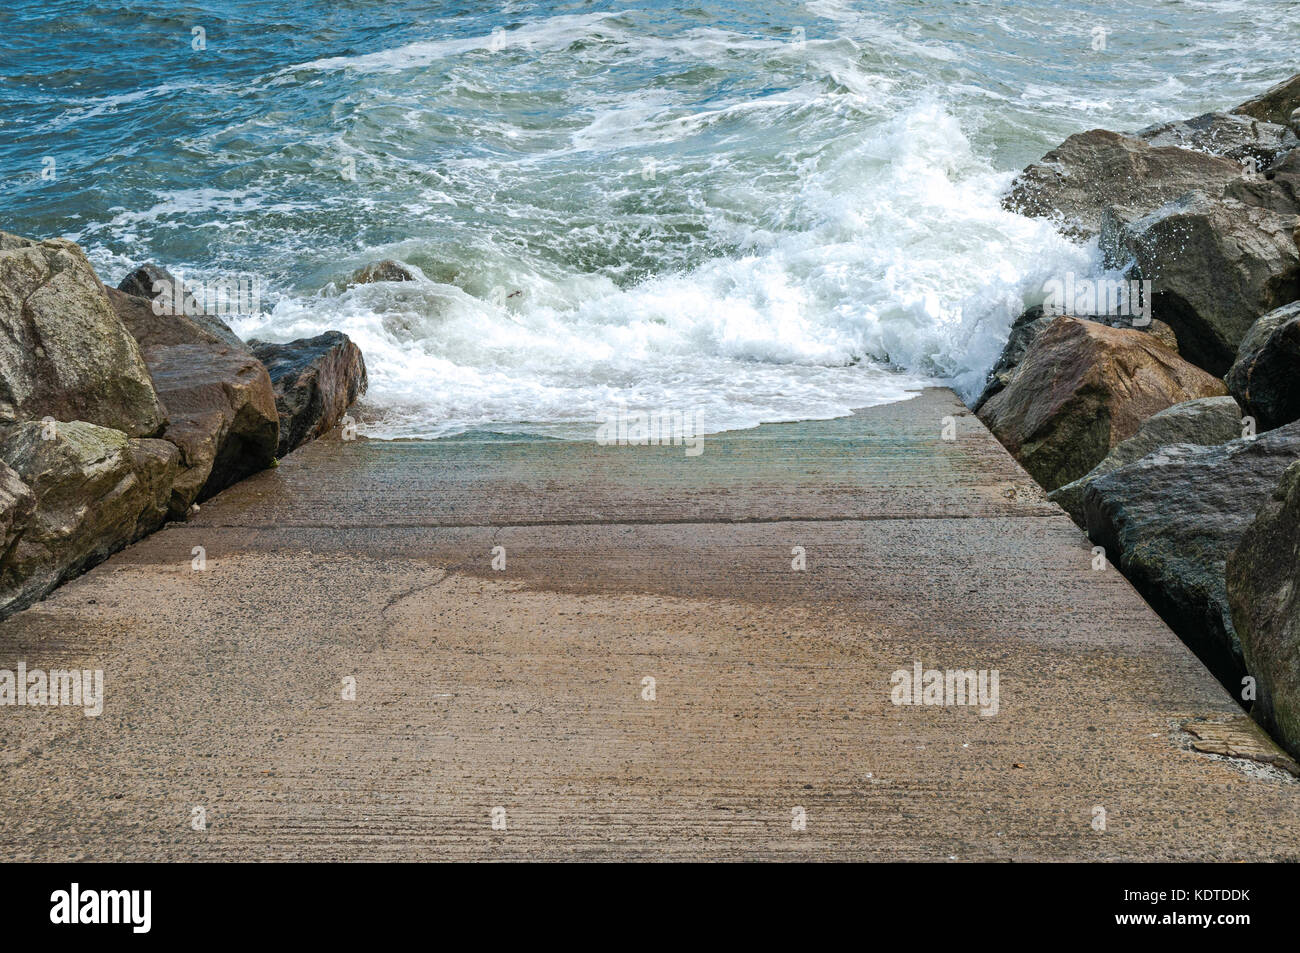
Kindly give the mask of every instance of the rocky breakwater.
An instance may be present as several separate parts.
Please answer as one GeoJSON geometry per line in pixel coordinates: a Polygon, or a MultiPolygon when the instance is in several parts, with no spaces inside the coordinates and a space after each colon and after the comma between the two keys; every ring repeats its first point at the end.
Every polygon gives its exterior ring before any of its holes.
{"type": "Polygon", "coordinates": [[[254,351],[162,269],[144,265],[114,289],[105,287],[78,246],[65,240],[31,240],[0,232],[0,428],[0,617],[42,599],[52,588],[171,520],[184,519],[194,506],[238,480],[272,465],[285,450],[280,428],[287,406],[299,442],[329,430],[364,389],[365,374],[360,355],[341,333],[331,332],[331,350],[318,356],[325,370],[314,377],[314,401],[283,396],[254,351]],[[336,350],[348,355],[345,363],[331,356],[336,350]]]}
{"type": "Polygon", "coordinates": [[[1237,108],[1125,133],[1097,129],[1077,134],[1021,172],[1003,201],[1007,208],[1054,221],[1065,235],[1096,244],[1122,300],[1130,290],[1141,308],[1102,307],[1103,293],[1029,309],[1018,321],[975,409],[983,420],[1240,701],[1293,753],[1300,753],[1300,563],[1300,249],[1300,85],[1298,74],[1237,108]]]}

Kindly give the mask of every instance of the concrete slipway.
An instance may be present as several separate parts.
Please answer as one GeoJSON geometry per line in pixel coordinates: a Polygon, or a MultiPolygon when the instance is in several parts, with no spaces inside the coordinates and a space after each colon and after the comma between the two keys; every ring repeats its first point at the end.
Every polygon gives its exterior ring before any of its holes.
{"type": "Polygon", "coordinates": [[[1278,769],[1198,752],[1184,726],[1236,722],[1240,709],[1114,569],[1094,570],[1091,546],[949,390],[831,421],[769,426],[705,439],[704,452],[479,436],[416,444],[322,439],[210,502],[193,522],[159,531],[0,626],[0,667],[103,669],[107,688],[101,717],[66,708],[0,708],[0,857],[7,859],[904,859],[1300,859],[1300,784],[1278,769]],[[999,708],[894,705],[891,674],[924,668],[999,670],[999,708]],[[506,569],[491,568],[496,546],[505,547],[506,569]],[[957,440],[940,439],[951,415],[957,440]],[[802,546],[807,570],[791,569],[802,546]]]}

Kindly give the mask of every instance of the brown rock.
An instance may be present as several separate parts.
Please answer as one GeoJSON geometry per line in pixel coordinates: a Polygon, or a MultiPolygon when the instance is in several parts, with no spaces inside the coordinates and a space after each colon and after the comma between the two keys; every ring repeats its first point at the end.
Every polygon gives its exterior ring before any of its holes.
{"type": "Polygon", "coordinates": [[[1038,482],[1050,491],[1088,473],[1120,442],[1135,434],[1141,422],[1156,412],[1183,401],[1225,394],[1224,382],[1187,363],[1148,334],[1061,315],[1036,337],[1003,389],[983,404],[978,416],[1038,482]]]}
{"type": "Polygon", "coordinates": [[[355,344],[343,332],[329,331],[310,339],[303,339],[284,344],[251,341],[250,345],[256,357],[266,366],[271,379],[280,421],[280,436],[278,456],[283,457],[300,445],[328,431],[338,424],[347,410],[367,388],[367,376],[363,356],[355,344]]]}
{"type": "Polygon", "coordinates": [[[1272,87],[1262,94],[1245,102],[1231,110],[1232,113],[1246,115],[1264,121],[1283,124],[1289,123],[1293,112],[1300,106],[1300,72],[1272,87]]]}

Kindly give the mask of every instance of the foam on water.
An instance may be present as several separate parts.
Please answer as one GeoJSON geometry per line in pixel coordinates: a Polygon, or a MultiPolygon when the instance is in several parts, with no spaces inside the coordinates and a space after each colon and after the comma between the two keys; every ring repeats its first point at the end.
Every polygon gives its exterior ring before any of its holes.
{"type": "MultiPolygon", "coordinates": [[[[1126,29],[1070,2],[720,2],[684,9],[652,3],[634,10],[552,0],[478,11],[405,0],[302,22],[274,3],[228,0],[210,11],[210,76],[163,45],[145,62],[106,55],[70,85],[66,30],[47,30],[37,4],[20,0],[8,34],[27,51],[21,68],[53,77],[31,101],[15,104],[0,85],[0,114],[14,135],[0,145],[0,160],[33,165],[58,142],[69,173],[55,191],[23,178],[0,202],[16,230],[77,238],[109,280],[142,260],[157,260],[199,281],[251,273],[263,281],[264,312],[231,321],[240,335],[281,341],[341,328],[363,348],[372,384],[358,415],[372,437],[429,437],[480,427],[589,439],[612,408],[696,410],[708,431],[838,415],[942,381],[972,398],[998,355],[1010,323],[1052,277],[1098,272],[1097,249],[1064,241],[1048,224],[1007,213],[998,202],[1016,170],[1073,131],[1098,125],[1130,129],[1232,103],[1289,71],[1299,35],[1283,0],[1136,0],[1132,22],[1159,22],[1162,31],[1126,29]],[[418,280],[347,288],[350,270],[385,256],[406,261],[418,280]],[[1108,53],[1090,50],[1090,31],[1101,21],[1112,33],[1108,53]],[[1230,53],[1233,42],[1252,45],[1252,75],[1230,53]]],[[[90,3],[78,28],[112,30],[119,10],[90,3]]],[[[189,20],[161,2],[148,25],[164,38],[189,20]]]]}

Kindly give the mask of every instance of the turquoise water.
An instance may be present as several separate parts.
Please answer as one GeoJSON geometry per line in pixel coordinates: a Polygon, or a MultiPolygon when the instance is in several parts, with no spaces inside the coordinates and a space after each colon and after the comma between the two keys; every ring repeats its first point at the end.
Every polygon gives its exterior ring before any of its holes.
{"type": "Polygon", "coordinates": [[[346,2],[10,2],[0,12],[0,228],[32,236],[66,235],[82,243],[106,280],[116,283],[136,262],[154,260],[199,281],[251,274],[263,284],[262,311],[231,321],[242,335],[285,340],[339,327],[363,346],[372,380],[360,415],[372,436],[431,436],[491,425],[581,437],[614,406],[694,408],[711,430],[843,413],[939,378],[970,394],[995,358],[1010,321],[1050,276],[1096,268],[1095,253],[997,205],[1012,173],[1073,132],[1099,125],[1123,130],[1232,105],[1299,69],[1300,23],[1294,2],[1233,0],[1027,3],[1014,0],[683,4],[346,2]],[[344,279],[357,266],[389,256],[418,268],[419,282],[346,288],[344,279]]]}

